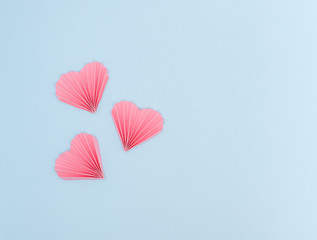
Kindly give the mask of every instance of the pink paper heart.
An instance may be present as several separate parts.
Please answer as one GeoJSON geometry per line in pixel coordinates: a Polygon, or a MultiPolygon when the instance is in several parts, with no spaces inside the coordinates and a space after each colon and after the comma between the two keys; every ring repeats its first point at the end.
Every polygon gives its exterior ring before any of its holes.
{"type": "Polygon", "coordinates": [[[99,147],[97,139],[94,136],[84,133],[79,134],[72,140],[70,150],[61,154],[57,159],[55,165],[55,170],[58,176],[66,180],[85,179],[103,179],[104,177],[99,147]]]}
{"type": "Polygon", "coordinates": [[[83,109],[92,113],[96,112],[99,103],[103,94],[103,92],[108,80],[108,72],[106,68],[101,63],[95,62],[91,62],[93,63],[86,64],[80,72],[70,72],[62,75],[56,85],[56,94],[59,100],[66,103],[78,108],[83,109]]]}
{"type": "Polygon", "coordinates": [[[121,139],[124,150],[127,151],[131,149],[141,143],[156,135],[162,130],[163,126],[163,119],[160,113],[152,109],[144,109],[140,110],[136,105],[130,102],[126,101],[122,101],[114,105],[112,112],[113,119],[115,123],[118,133],[121,139]]]}

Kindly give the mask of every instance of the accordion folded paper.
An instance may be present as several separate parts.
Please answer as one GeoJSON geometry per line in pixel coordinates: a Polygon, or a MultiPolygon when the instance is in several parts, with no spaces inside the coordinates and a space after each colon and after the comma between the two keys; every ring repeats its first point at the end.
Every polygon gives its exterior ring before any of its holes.
{"type": "Polygon", "coordinates": [[[103,179],[104,177],[99,147],[97,139],[94,136],[84,133],[79,134],[72,140],[70,150],[61,154],[56,161],[55,166],[55,170],[58,176],[65,180],[88,179],[103,179]]]}
{"type": "Polygon", "coordinates": [[[80,72],[70,72],[62,75],[56,85],[56,94],[59,100],[66,103],[78,108],[83,109],[92,113],[96,112],[99,103],[103,94],[103,92],[108,80],[108,72],[106,68],[101,63],[97,62],[91,62],[93,63],[86,64],[80,72]]]}
{"type": "Polygon", "coordinates": [[[160,113],[152,109],[144,109],[140,110],[136,105],[130,102],[126,101],[122,101],[114,105],[112,112],[113,119],[115,123],[118,133],[121,139],[124,150],[127,151],[131,149],[137,145],[147,140],[157,134],[162,130],[163,126],[163,119],[160,113]]]}

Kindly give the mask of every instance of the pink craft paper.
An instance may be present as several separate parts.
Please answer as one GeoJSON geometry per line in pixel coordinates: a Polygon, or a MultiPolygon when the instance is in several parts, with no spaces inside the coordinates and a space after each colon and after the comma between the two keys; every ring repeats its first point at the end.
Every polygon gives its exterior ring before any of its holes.
{"type": "Polygon", "coordinates": [[[115,123],[118,133],[121,139],[124,150],[127,151],[131,149],[141,143],[156,135],[162,130],[163,126],[163,119],[160,113],[152,109],[144,109],[140,110],[136,105],[130,102],[126,101],[122,101],[114,105],[112,112],[113,119],[115,123]]]}
{"type": "Polygon", "coordinates": [[[78,108],[83,109],[92,113],[96,112],[97,108],[103,94],[103,92],[108,80],[108,72],[106,68],[101,63],[97,62],[91,62],[93,63],[86,64],[80,72],[69,72],[62,75],[56,85],[56,95],[60,101],[64,102],[78,108]]]}
{"type": "Polygon", "coordinates": [[[89,134],[85,133],[79,134],[72,140],[70,150],[61,154],[57,159],[55,165],[55,170],[58,176],[65,180],[91,179],[103,179],[104,177],[99,147],[97,139],[93,136],[89,134]]]}

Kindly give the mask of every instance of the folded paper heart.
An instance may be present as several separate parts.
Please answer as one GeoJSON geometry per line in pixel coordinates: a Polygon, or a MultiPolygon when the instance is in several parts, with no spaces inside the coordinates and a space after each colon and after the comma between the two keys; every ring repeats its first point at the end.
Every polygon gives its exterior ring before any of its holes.
{"type": "Polygon", "coordinates": [[[115,123],[118,133],[121,139],[124,150],[127,151],[131,149],[141,143],[156,135],[162,130],[163,126],[163,119],[160,113],[152,109],[144,109],[140,110],[136,105],[130,102],[126,101],[122,101],[114,105],[112,112],[113,119],[115,123]]]}
{"type": "Polygon", "coordinates": [[[70,72],[62,75],[56,85],[56,94],[59,100],[66,103],[78,108],[83,109],[92,113],[96,112],[98,106],[102,96],[103,92],[108,80],[108,72],[106,68],[101,63],[95,62],[91,62],[93,63],[86,64],[80,72],[70,72]]]}
{"type": "Polygon", "coordinates": [[[55,165],[55,170],[58,176],[65,180],[88,179],[103,179],[104,177],[99,147],[97,139],[94,136],[84,133],[79,134],[72,140],[70,150],[61,154],[57,159],[55,165]]]}

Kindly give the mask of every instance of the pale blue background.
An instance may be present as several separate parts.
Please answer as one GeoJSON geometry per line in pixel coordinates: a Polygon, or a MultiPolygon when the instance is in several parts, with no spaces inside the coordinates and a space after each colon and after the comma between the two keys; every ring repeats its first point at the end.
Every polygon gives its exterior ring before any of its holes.
{"type": "Polygon", "coordinates": [[[7,240],[69,240],[100,239],[123,240],[201,240],[317,240],[317,2],[313,0],[278,0],[170,1],[6,1],[0,3],[1,86],[0,181],[0,239],[7,240]],[[55,84],[62,73],[80,70],[85,64],[94,60],[102,62],[109,69],[110,77],[97,113],[93,115],[60,102],[55,96],[55,84]],[[151,107],[161,112],[165,120],[164,130],[161,134],[127,153],[123,151],[110,114],[113,105],[120,100],[131,100],[141,107],[151,107]],[[98,138],[107,178],[101,181],[64,181],[58,178],[54,170],[54,163],[59,154],[67,150],[73,137],[80,132],[92,133],[98,138]]]}

